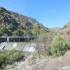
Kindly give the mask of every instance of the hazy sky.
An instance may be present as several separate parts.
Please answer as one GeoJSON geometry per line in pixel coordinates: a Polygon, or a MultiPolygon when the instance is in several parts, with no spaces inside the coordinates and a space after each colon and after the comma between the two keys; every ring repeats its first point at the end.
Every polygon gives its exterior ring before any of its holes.
{"type": "Polygon", "coordinates": [[[70,0],[0,0],[0,6],[7,8],[9,10],[17,12],[24,15],[32,17],[36,19],[44,25],[48,27],[62,27],[66,22],[70,21],[70,0]]]}

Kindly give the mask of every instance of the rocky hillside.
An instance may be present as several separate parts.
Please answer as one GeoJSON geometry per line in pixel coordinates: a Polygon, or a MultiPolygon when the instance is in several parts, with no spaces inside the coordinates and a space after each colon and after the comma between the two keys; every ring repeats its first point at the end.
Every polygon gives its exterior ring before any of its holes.
{"type": "Polygon", "coordinates": [[[70,40],[70,22],[68,22],[63,28],[58,31],[65,39],[70,40]]]}
{"type": "Polygon", "coordinates": [[[30,36],[42,34],[48,31],[48,28],[47,28],[42,25],[37,21],[34,19],[33,18],[22,15],[19,14],[14,12],[9,11],[4,8],[0,7],[0,36],[8,36],[15,35],[19,36],[26,35],[32,35],[30,36]]]}

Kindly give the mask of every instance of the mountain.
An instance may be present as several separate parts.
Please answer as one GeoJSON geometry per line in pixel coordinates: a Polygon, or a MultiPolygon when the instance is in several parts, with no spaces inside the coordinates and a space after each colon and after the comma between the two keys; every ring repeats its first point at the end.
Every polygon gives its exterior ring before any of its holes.
{"type": "Polygon", "coordinates": [[[30,17],[28,17],[23,15],[17,14],[19,13],[11,12],[11,11],[4,9],[6,8],[0,7],[0,36],[18,36],[29,35],[33,36],[42,34],[47,32],[48,30],[48,28],[47,28],[41,24],[36,20],[30,17]]]}

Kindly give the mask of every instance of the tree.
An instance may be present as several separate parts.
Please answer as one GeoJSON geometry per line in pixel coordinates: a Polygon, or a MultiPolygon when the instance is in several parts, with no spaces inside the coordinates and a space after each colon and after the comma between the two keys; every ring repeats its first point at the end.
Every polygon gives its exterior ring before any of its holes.
{"type": "Polygon", "coordinates": [[[0,36],[5,35],[9,36],[12,35],[12,32],[7,29],[8,28],[2,27],[0,29],[0,36]]]}
{"type": "Polygon", "coordinates": [[[17,29],[17,30],[13,32],[13,35],[19,36],[23,36],[24,34],[24,30],[20,29],[17,29]]]}

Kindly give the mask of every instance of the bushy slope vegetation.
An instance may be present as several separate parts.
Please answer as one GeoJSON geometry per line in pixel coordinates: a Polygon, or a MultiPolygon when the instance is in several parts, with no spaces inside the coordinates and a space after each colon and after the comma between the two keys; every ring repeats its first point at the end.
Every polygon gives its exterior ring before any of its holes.
{"type": "Polygon", "coordinates": [[[70,41],[69,40],[65,40],[62,36],[58,35],[56,35],[53,39],[52,43],[51,48],[48,49],[48,51],[49,55],[60,56],[60,55],[64,55],[64,53],[68,50],[70,50],[70,41]]]}

